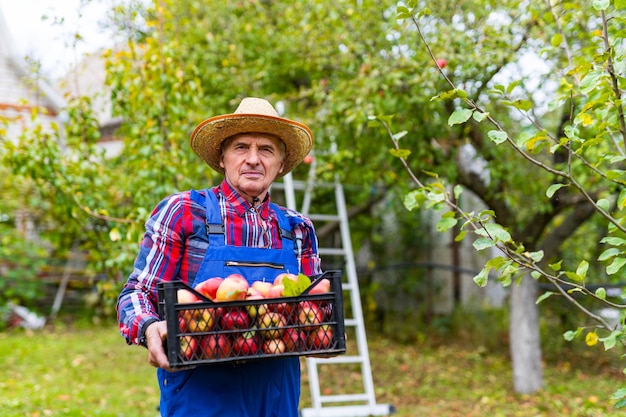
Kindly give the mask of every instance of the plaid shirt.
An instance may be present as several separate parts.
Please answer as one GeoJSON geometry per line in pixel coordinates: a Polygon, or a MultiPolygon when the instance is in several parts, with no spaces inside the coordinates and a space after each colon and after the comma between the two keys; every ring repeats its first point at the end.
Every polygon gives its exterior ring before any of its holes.
{"type": "MultiPolygon", "coordinates": [[[[146,230],[133,270],[119,295],[117,307],[120,331],[129,343],[138,343],[139,332],[145,322],[158,317],[157,308],[157,284],[162,281],[180,280],[188,284],[192,284],[204,257],[208,243],[205,227],[206,212],[204,207],[199,205],[190,198],[190,191],[173,194],[161,201],[153,211],[145,226],[146,230]]],[[[224,180],[221,185],[210,190],[216,194],[225,229],[226,245],[280,249],[282,245],[276,215],[269,205],[269,194],[258,210],[260,215],[224,180]]],[[[317,252],[317,240],[311,221],[293,210],[281,208],[287,217],[298,217],[304,220],[292,230],[296,239],[301,239],[302,245],[297,254],[301,272],[309,276],[321,274],[321,262],[317,252]]]]}

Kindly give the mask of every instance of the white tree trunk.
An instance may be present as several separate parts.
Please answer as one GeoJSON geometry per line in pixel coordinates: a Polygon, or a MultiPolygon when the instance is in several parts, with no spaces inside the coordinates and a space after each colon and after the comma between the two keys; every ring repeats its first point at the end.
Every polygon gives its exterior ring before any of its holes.
{"type": "Polygon", "coordinates": [[[526,274],[520,281],[519,285],[511,284],[510,326],[509,331],[513,373],[514,389],[516,393],[526,394],[534,393],[543,387],[543,378],[542,359],[538,307],[536,303],[538,286],[536,280],[526,274]]]}

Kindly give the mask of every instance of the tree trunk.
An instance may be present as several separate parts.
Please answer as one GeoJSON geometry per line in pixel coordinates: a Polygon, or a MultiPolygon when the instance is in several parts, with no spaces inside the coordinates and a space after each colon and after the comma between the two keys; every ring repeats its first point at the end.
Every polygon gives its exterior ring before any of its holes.
{"type": "Polygon", "coordinates": [[[514,389],[516,393],[525,394],[533,393],[541,389],[543,385],[543,379],[542,358],[539,327],[539,314],[536,302],[538,288],[537,281],[526,275],[517,284],[511,285],[511,301],[509,333],[510,337],[510,348],[512,361],[514,389]]]}

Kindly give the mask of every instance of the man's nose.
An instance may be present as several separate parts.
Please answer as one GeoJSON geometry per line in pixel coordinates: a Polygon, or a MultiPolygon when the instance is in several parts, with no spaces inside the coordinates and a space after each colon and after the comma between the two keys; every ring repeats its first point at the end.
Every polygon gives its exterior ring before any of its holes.
{"type": "Polygon", "coordinates": [[[259,156],[258,149],[255,147],[251,147],[248,152],[247,157],[247,162],[250,164],[255,165],[259,163],[259,156]]]}

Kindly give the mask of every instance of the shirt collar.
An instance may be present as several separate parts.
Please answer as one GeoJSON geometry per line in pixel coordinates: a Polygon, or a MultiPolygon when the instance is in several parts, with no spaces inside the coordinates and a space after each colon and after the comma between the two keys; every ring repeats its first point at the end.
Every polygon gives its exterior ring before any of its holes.
{"type": "MultiPolygon", "coordinates": [[[[224,179],[219,187],[219,191],[222,195],[227,203],[229,203],[235,210],[239,216],[244,217],[246,213],[254,207],[249,203],[224,179]]],[[[265,198],[256,209],[257,209],[263,219],[268,219],[270,212],[269,208],[270,206],[270,193],[268,192],[265,198]]]]}

